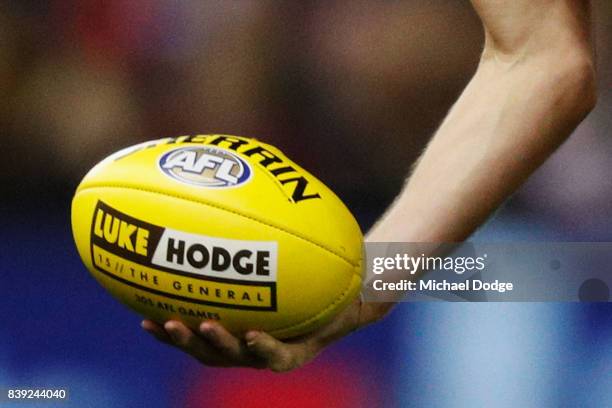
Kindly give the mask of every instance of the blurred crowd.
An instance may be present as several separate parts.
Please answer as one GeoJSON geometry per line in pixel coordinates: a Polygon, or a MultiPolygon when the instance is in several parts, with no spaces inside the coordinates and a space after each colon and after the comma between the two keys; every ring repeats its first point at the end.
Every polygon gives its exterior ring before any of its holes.
{"type": "Polygon", "coordinates": [[[409,168],[475,68],[480,50],[481,28],[469,5],[446,1],[376,2],[366,1],[346,2],[201,1],[87,1],[5,2],[0,5],[0,91],[5,102],[0,109],[0,133],[11,154],[0,165],[1,182],[26,191],[71,190],[89,167],[106,155],[129,144],[160,137],[200,133],[226,133],[257,137],[276,145],[333,187],[342,197],[367,211],[373,204],[377,210],[397,192],[409,168]]]}
{"type": "MultiPolygon", "coordinates": [[[[482,28],[468,1],[426,0],[377,2],[366,1],[318,1],[311,2],[241,1],[84,0],[80,1],[6,1],[0,4],[0,128],[2,144],[10,153],[0,163],[0,182],[23,191],[70,191],[89,168],[107,154],[125,146],[148,139],[194,133],[224,133],[253,136],[277,145],[329,184],[357,211],[378,214],[399,189],[411,166],[476,67],[482,42],[482,28]]],[[[611,3],[604,1],[594,2],[599,65],[600,105],[574,137],[526,188],[520,200],[520,208],[596,228],[600,218],[611,209],[612,185],[605,173],[612,167],[610,136],[612,99],[611,3]]]]}

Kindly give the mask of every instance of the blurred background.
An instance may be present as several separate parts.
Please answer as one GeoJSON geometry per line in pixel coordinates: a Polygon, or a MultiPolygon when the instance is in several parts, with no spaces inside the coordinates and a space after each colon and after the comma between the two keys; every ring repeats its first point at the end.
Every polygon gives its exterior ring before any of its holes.
{"type": "MultiPolygon", "coordinates": [[[[206,369],[180,353],[156,342],[139,329],[139,318],[112,299],[86,272],[73,246],[69,224],[70,198],[80,179],[93,164],[122,147],[150,139],[187,134],[224,133],[256,137],[277,146],[325,182],[347,203],[366,231],[395,196],[414,161],[475,70],[484,35],[468,0],[340,1],[283,2],[279,1],[58,0],[54,1],[5,0],[0,3],[0,209],[0,311],[0,386],[69,387],[71,405],[80,407],[407,406],[612,406],[612,307],[608,304],[402,304],[383,322],[344,339],[305,368],[285,375],[238,369],[206,369]]],[[[599,97],[598,106],[571,138],[475,236],[476,240],[612,241],[612,2],[597,0],[593,2],[598,49],[599,97]]]]}

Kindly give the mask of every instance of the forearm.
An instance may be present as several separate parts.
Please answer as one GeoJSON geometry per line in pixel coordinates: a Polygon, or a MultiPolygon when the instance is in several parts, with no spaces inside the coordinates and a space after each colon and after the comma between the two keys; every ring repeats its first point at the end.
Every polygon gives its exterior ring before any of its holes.
{"type": "Polygon", "coordinates": [[[391,209],[367,236],[369,241],[441,242],[454,242],[463,240],[481,224],[501,202],[507,198],[568,136],[593,105],[592,70],[587,60],[577,58],[562,62],[552,57],[546,66],[539,60],[533,62],[525,61],[510,67],[493,61],[484,61],[425,151],[403,191],[391,209]]]}
{"type": "MultiPolygon", "coordinates": [[[[532,2],[532,6],[548,5],[560,25],[556,27],[548,20],[530,31],[522,26],[525,33],[519,36],[503,36],[510,25],[508,19],[498,26],[486,28],[487,40],[481,61],[474,76],[438,130],[415,167],[403,190],[389,210],[368,234],[367,241],[440,242],[458,242],[465,239],[546,160],[569,135],[595,104],[593,59],[588,33],[587,16],[572,12],[569,1],[532,2]]],[[[391,305],[372,304],[365,307],[373,320],[387,311],[391,305]]],[[[475,1],[480,14],[490,12],[491,1],[475,1]]],[[[576,7],[582,12],[584,3],[576,7]]]]}

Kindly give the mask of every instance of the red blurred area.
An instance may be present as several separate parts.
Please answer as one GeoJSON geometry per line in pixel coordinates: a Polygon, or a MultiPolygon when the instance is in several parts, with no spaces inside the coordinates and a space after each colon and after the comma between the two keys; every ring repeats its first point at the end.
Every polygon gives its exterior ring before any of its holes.
{"type": "Polygon", "coordinates": [[[350,358],[333,361],[322,359],[317,360],[303,368],[287,373],[275,373],[267,371],[245,369],[225,370],[205,370],[203,375],[191,385],[185,402],[180,402],[176,407],[261,408],[284,407],[300,408],[319,407],[351,408],[379,406],[382,399],[380,384],[376,383],[377,379],[370,376],[366,367],[356,358],[350,358]]]}
{"type": "Polygon", "coordinates": [[[59,22],[58,31],[62,33],[67,42],[77,45],[84,55],[100,63],[99,59],[112,60],[118,60],[125,59],[145,45],[147,41],[155,40],[160,34],[162,27],[158,27],[158,17],[160,7],[159,3],[139,0],[127,2],[118,0],[105,1],[95,0],[88,0],[77,2],[65,2],[61,1],[54,4],[54,21],[59,22]]]}

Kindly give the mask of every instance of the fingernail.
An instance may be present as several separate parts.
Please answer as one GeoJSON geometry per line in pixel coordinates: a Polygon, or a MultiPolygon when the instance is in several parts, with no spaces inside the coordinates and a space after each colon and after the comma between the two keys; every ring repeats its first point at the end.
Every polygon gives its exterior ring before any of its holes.
{"type": "Polygon", "coordinates": [[[255,340],[259,334],[259,332],[254,331],[250,331],[245,334],[245,339],[247,343],[248,346],[252,346],[253,345],[255,340]]]}
{"type": "Polygon", "coordinates": [[[201,333],[208,335],[213,334],[213,328],[211,324],[207,322],[203,322],[200,326],[199,328],[201,333]]]}

